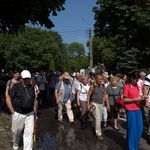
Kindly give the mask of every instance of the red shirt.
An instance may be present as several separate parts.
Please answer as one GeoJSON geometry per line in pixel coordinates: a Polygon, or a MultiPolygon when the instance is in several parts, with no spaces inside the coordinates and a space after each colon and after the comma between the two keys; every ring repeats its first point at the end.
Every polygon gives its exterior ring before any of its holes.
{"type": "MultiPolygon", "coordinates": [[[[139,90],[137,86],[135,87],[133,87],[128,84],[127,83],[124,87],[123,92],[123,97],[126,98],[133,99],[139,97],[139,90]]],[[[140,108],[140,102],[138,101],[134,101],[136,102],[126,103],[125,102],[125,106],[126,110],[139,110],[140,108]]]]}

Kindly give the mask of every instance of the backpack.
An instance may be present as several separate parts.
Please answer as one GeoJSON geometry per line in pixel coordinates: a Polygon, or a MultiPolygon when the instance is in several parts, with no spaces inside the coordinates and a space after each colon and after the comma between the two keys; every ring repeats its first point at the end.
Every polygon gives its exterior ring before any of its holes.
{"type": "Polygon", "coordinates": [[[21,83],[16,83],[18,84],[15,84],[20,92],[22,97],[20,103],[20,107],[22,111],[34,110],[33,109],[34,103],[35,93],[34,88],[30,83],[28,87],[23,87],[21,83]]]}
{"type": "Polygon", "coordinates": [[[12,86],[11,87],[12,83],[12,79],[8,80],[9,92],[11,90],[12,86]]]}

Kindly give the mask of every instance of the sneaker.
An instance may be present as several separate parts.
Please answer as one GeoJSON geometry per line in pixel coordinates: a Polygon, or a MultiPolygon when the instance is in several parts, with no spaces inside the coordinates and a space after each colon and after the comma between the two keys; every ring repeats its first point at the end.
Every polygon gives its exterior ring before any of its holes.
{"type": "Polygon", "coordinates": [[[98,138],[98,139],[102,141],[103,139],[102,135],[96,137],[98,138]]]}
{"type": "Polygon", "coordinates": [[[18,144],[15,144],[14,142],[13,146],[13,150],[18,150],[19,148],[18,144]]]}

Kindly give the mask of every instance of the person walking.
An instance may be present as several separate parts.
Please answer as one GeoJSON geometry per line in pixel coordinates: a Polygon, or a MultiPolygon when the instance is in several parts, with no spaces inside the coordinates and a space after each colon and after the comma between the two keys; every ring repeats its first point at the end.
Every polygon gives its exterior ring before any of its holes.
{"type": "MultiPolygon", "coordinates": [[[[80,84],[77,91],[77,105],[81,107],[82,111],[81,116],[87,112],[87,96],[90,86],[88,83],[88,78],[86,76],[82,76],[80,79],[80,84]]],[[[81,121],[81,127],[84,129],[86,126],[86,117],[84,117],[81,121]]]]}
{"type": "Polygon", "coordinates": [[[80,114],[80,109],[77,104],[77,91],[80,84],[79,80],[81,76],[79,73],[79,72],[75,73],[74,73],[69,76],[71,76],[70,81],[71,88],[72,94],[72,108],[74,116],[75,121],[79,116],[80,114]]]}
{"type": "Polygon", "coordinates": [[[103,79],[102,75],[96,75],[95,79],[95,83],[91,84],[90,87],[87,98],[87,107],[89,111],[92,104],[95,108],[96,109],[92,109],[92,112],[95,120],[94,121],[95,125],[94,128],[95,126],[95,131],[96,135],[99,140],[103,140],[102,132],[101,127],[102,114],[103,108],[103,99],[105,99],[107,104],[107,108],[109,112],[109,104],[108,99],[106,95],[106,89],[104,84],[101,83],[103,83],[103,79]]]}
{"type": "Polygon", "coordinates": [[[35,100],[35,92],[34,88],[30,83],[31,74],[30,73],[28,70],[23,70],[21,73],[21,82],[19,83],[14,84],[9,94],[6,99],[6,103],[12,115],[12,124],[11,128],[13,136],[13,150],[17,150],[19,149],[19,145],[18,145],[22,131],[23,131],[23,150],[32,150],[33,148],[33,137],[34,119],[35,100]]]}
{"type": "Polygon", "coordinates": [[[59,123],[61,123],[62,125],[63,121],[63,115],[62,110],[63,112],[63,107],[65,104],[67,114],[69,119],[69,123],[72,124],[73,124],[74,120],[74,117],[73,112],[71,108],[72,93],[71,89],[70,82],[69,83],[70,76],[68,72],[64,72],[64,74],[62,76],[62,81],[56,84],[55,91],[56,102],[58,106],[58,119],[59,123]]]}
{"type": "Polygon", "coordinates": [[[145,105],[149,110],[149,126],[147,134],[147,140],[149,140],[150,142],[150,72],[146,77],[144,81],[143,92],[144,95],[146,99],[145,98],[146,104],[145,105]]]}
{"type": "Polygon", "coordinates": [[[56,107],[56,102],[54,92],[55,92],[56,80],[56,76],[54,72],[52,71],[54,70],[50,70],[50,72],[47,78],[48,83],[48,87],[50,99],[50,105],[54,107],[55,105],[56,107]]]}
{"type": "Polygon", "coordinates": [[[6,84],[5,96],[7,99],[8,95],[8,94],[11,89],[15,83],[19,82],[19,79],[20,75],[19,71],[13,71],[13,78],[8,80],[6,84]]]}
{"type": "MultiPolygon", "coordinates": [[[[113,116],[114,120],[114,123],[113,127],[115,130],[119,130],[117,122],[118,116],[118,114],[119,110],[115,110],[114,107],[115,102],[118,97],[122,95],[122,91],[120,87],[120,86],[117,85],[118,81],[118,77],[114,76],[110,79],[110,83],[107,87],[106,90],[107,96],[108,94],[108,99],[110,107],[110,111],[108,113],[108,120],[110,120],[113,116]]],[[[108,122],[109,124],[109,121],[108,122]]]]}
{"type": "Polygon", "coordinates": [[[139,91],[137,84],[137,82],[139,78],[139,72],[135,71],[129,75],[129,82],[126,84],[125,85],[123,91],[123,96],[126,110],[127,120],[126,124],[127,126],[127,132],[126,136],[127,144],[129,150],[138,150],[139,148],[140,140],[142,135],[143,127],[143,122],[141,110],[140,106],[140,102],[146,98],[144,96],[140,96],[139,91]]]}
{"type": "Polygon", "coordinates": [[[44,73],[42,69],[39,71],[39,73],[36,80],[38,87],[40,91],[40,93],[38,95],[38,105],[40,109],[42,106],[42,105],[46,104],[46,94],[47,96],[46,91],[46,87],[47,81],[44,73]]]}

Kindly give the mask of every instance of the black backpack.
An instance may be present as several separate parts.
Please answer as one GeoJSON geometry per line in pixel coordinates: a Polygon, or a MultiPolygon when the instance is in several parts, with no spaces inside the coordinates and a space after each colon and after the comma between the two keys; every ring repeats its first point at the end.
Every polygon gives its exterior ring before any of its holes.
{"type": "Polygon", "coordinates": [[[20,106],[21,110],[25,111],[28,110],[32,110],[34,105],[34,101],[35,95],[34,87],[30,84],[29,83],[28,87],[24,87],[23,88],[22,83],[19,83],[15,84],[19,90],[22,96],[20,103],[20,106]]]}

